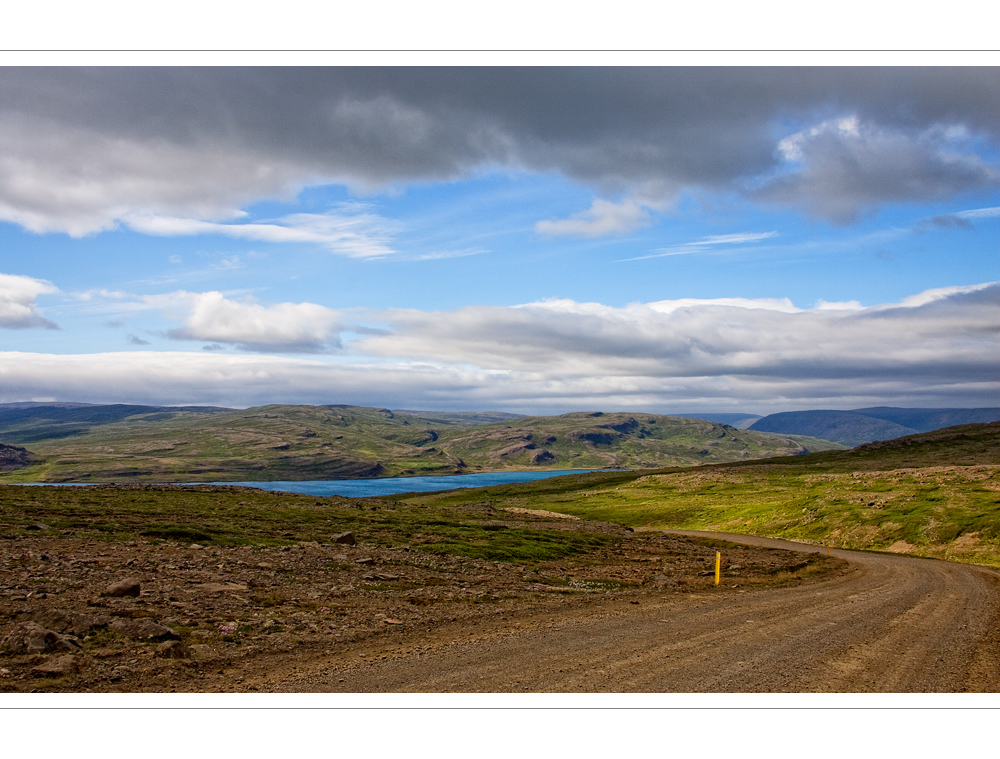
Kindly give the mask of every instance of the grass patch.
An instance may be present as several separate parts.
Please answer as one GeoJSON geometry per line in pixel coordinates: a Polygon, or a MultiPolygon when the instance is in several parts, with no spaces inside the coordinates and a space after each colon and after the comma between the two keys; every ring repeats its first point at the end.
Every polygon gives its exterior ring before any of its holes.
{"type": "Polygon", "coordinates": [[[75,536],[117,541],[148,540],[207,543],[218,547],[287,545],[309,540],[328,545],[332,535],[353,531],[360,542],[385,546],[409,546],[425,552],[498,561],[539,561],[587,552],[617,539],[610,535],[558,530],[496,529],[496,513],[490,509],[470,510],[463,505],[414,505],[376,499],[323,498],[234,487],[192,486],[144,486],[26,487],[0,485],[0,523],[4,534],[14,537],[32,533],[38,523],[71,531],[75,536]]]}

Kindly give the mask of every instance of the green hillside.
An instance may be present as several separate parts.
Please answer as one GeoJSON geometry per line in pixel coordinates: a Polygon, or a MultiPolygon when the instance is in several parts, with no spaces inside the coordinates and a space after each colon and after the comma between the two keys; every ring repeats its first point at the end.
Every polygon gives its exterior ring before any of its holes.
{"type": "Polygon", "coordinates": [[[1000,566],[1000,423],[954,427],[886,442],[869,444],[849,451],[833,451],[790,458],[648,472],[594,473],[478,490],[394,497],[414,504],[487,503],[497,508],[543,509],[640,528],[702,529],[754,534],[812,541],[840,547],[883,550],[1000,566]]]}
{"type": "Polygon", "coordinates": [[[553,417],[502,417],[495,422],[489,414],[404,413],[366,407],[272,405],[242,410],[143,407],[70,409],[33,421],[23,416],[6,422],[0,414],[0,442],[28,447],[38,462],[2,476],[5,482],[88,482],[117,481],[169,482],[330,479],[463,473],[512,469],[559,469],[640,468],[702,464],[796,454],[838,447],[826,441],[745,431],[702,420],[644,414],[610,413],[576,413],[553,417]],[[86,419],[61,417],[62,412],[86,415],[86,419]]]}

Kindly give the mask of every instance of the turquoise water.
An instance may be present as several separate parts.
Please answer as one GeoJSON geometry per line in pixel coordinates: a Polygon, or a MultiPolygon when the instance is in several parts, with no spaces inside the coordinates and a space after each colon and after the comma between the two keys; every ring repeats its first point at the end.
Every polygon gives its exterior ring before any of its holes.
{"type": "Polygon", "coordinates": [[[460,488],[473,488],[493,485],[517,483],[571,474],[584,473],[591,470],[557,470],[542,472],[493,472],[457,475],[348,480],[216,482],[210,484],[247,486],[266,490],[297,493],[321,497],[333,495],[352,497],[380,496],[412,492],[429,492],[460,488]]]}

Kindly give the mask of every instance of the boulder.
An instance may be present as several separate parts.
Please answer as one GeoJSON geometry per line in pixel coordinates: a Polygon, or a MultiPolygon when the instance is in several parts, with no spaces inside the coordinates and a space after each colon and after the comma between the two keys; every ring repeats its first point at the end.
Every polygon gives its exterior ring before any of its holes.
{"type": "Polygon", "coordinates": [[[110,620],[108,617],[88,614],[55,610],[46,610],[34,615],[34,621],[48,629],[63,634],[81,638],[97,630],[107,627],[110,620]]]}
{"type": "Polygon", "coordinates": [[[114,619],[109,626],[114,631],[136,640],[154,642],[159,641],[180,640],[180,636],[173,630],[146,618],[139,619],[114,619]]]}
{"type": "Polygon", "coordinates": [[[338,544],[356,545],[356,538],[353,532],[348,531],[331,536],[331,542],[338,544]]]}
{"type": "Polygon", "coordinates": [[[190,658],[191,654],[190,650],[179,640],[169,640],[160,644],[155,651],[155,655],[162,658],[181,659],[190,658]]]}
{"type": "Polygon", "coordinates": [[[140,595],[141,588],[139,580],[132,578],[127,578],[108,586],[101,595],[112,597],[124,597],[128,596],[137,597],[140,595]]]}
{"type": "Polygon", "coordinates": [[[60,677],[74,673],[77,669],[77,660],[75,656],[71,655],[63,655],[43,663],[35,667],[31,671],[32,674],[48,677],[60,677]]]}
{"type": "Polygon", "coordinates": [[[62,635],[52,630],[48,630],[34,622],[29,621],[20,624],[0,642],[0,649],[15,653],[46,653],[60,651],[78,651],[81,647],[81,642],[73,636],[62,635]]]}

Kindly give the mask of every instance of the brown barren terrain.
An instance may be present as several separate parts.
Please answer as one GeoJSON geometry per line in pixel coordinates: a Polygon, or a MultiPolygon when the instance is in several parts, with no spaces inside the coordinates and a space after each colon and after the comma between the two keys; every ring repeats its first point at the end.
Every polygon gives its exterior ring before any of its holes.
{"type": "MultiPolygon", "coordinates": [[[[4,691],[373,692],[929,692],[996,691],[1000,682],[1000,596],[996,571],[912,557],[835,550],[828,560],[822,547],[744,536],[683,536],[641,531],[631,536],[626,548],[532,566],[428,555],[396,548],[309,544],[266,548],[97,543],[43,536],[2,541],[4,655],[0,683],[4,691]],[[10,651],[28,622],[54,634],[51,651],[10,651]],[[139,596],[108,597],[108,587],[125,578],[141,582],[139,596]],[[715,588],[711,571],[717,545],[725,557],[722,586],[715,588]]],[[[554,524],[571,520],[520,512],[510,517],[554,524]]],[[[608,524],[593,529],[622,530],[608,524]]]]}
{"type": "Polygon", "coordinates": [[[0,540],[0,691],[238,692],[247,691],[478,690],[629,689],[619,676],[601,677],[585,656],[578,665],[594,676],[585,681],[551,679],[541,661],[520,651],[504,664],[510,645],[542,650],[569,626],[583,636],[577,642],[589,649],[590,624],[630,625],[672,600],[678,609],[699,608],[704,599],[756,597],[759,589],[809,584],[812,577],[845,571],[841,561],[771,549],[727,547],[721,588],[714,588],[715,547],[711,543],[585,521],[541,511],[516,510],[497,526],[584,530],[612,534],[617,542],[572,557],[521,564],[432,554],[407,547],[309,542],[280,546],[207,546],[135,541],[97,541],[51,534],[41,525],[35,536],[0,540]],[[478,652],[493,658],[470,680],[454,663],[478,652]]]}

